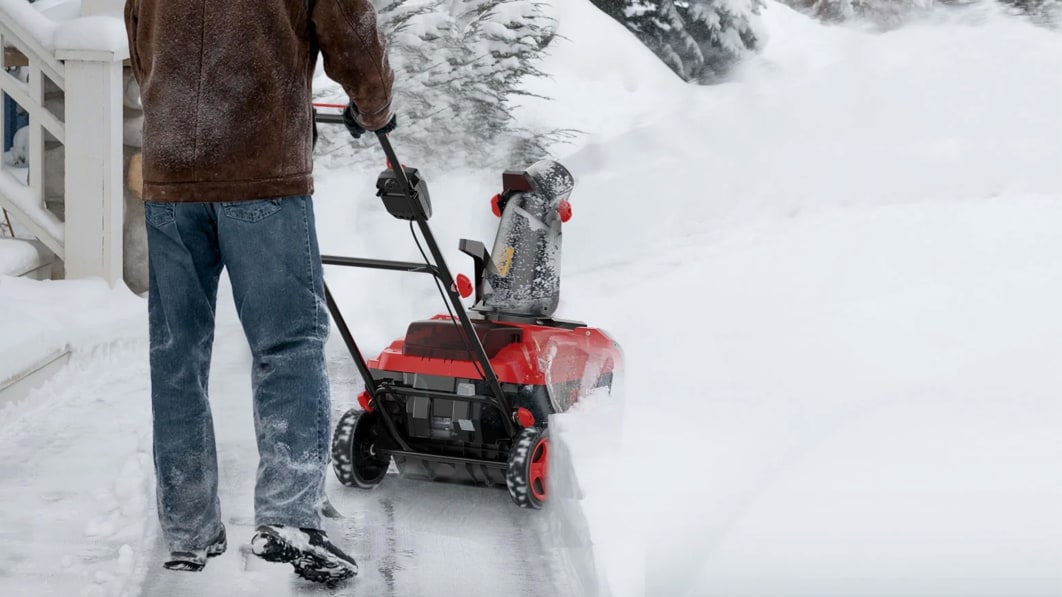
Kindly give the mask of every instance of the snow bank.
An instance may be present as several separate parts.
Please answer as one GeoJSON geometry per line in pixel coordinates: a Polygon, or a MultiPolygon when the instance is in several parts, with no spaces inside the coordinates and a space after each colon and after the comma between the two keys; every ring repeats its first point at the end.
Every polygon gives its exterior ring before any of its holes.
{"type": "MultiPolygon", "coordinates": [[[[763,57],[745,66],[736,83],[692,90],[684,109],[662,112],[654,122],[609,139],[593,140],[562,160],[577,176],[576,215],[598,223],[591,230],[570,235],[566,248],[572,254],[597,255],[593,261],[573,265],[576,269],[600,267],[639,258],[649,247],[702,230],[706,223],[797,215],[828,207],[976,199],[1007,194],[1054,192],[1062,182],[1062,170],[1054,167],[1062,125],[1056,111],[1062,100],[1059,35],[1016,21],[1000,19],[977,26],[958,24],[922,24],[880,35],[822,26],[784,7],[772,4],[763,17],[773,34],[763,57]],[[617,233],[626,240],[621,245],[610,241],[617,233]]],[[[627,119],[628,106],[614,106],[587,94],[582,100],[600,111],[599,119],[627,119]]],[[[659,101],[674,101],[666,92],[659,101]]]]}
{"type": "Polygon", "coordinates": [[[645,260],[625,276],[622,290],[608,270],[578,277],[569,284],[569,300],[607,325],[625,345],[630,368],[622,426],[592,411],[581,414],[569,437],[594,546],[613,595],[796,595],[1001,594],[1048,595],[1062,587],[1062,573],[1054,564],[1062,554],[1062,480],[1054,463],[1062,452],[1062,406],[1054,390],[1062,379],[1053,363],[1062,356],[1062,321],[1055,306],[1062,297],[1062,274],[1058,274],[1060,195],[1046,198],[1015,197],[978,203],[845,210],[713,233],[712,237],[645,260]],[[651,302],[661,288],[669,314],[660,313],[651,302]],[[642,317],[630,317],[636,296],[642,300],[642,317]],[[644,586],[635,583],[644,561],[644,586]]]}
{"type": "MultiPolygon", "coordinates": [[[[1062,479],[1054,463],[1062,453],[1056,360],[1062,357],[1058,225],[1062,219],[1058,105],[1062,105],[1062,37],[1017,21],[989,17],[976,25],[937,20],[878,35],[820,25],[773,3],[765,15],[771,40],[762,57],[747,64],[734,83],[684,93],[685,110],[660,114],[633,131],[586,145],[563,160],[577,175],[575,219],[567,226],[562,314],[603,326],[625,347],[629,369],[620,419],[587,408],[558,430],[573,462],[604,591],[613,595],[923,595],[1062,595],[1062,479]]],[[[581,99],[605,121],[632,111],[588,94],[581,99]]]]}
{"type": "Polygon", "coordinates": [[[558,26],[556,36],[547,48],[539,68],[548,74],[548,78],[527,80],[524,88],[530,93],[551,98],[547,103],[530,98],[524,101],[516,100],[515,114],[523,126],[544,129],[572,129],[582,132],[571,147],[557,148],[566,151],[605,140],[683,110],[694,89],[685,83],[622,25],[608,17],[587,0],[561,0],[554,3],[558,26]]]}

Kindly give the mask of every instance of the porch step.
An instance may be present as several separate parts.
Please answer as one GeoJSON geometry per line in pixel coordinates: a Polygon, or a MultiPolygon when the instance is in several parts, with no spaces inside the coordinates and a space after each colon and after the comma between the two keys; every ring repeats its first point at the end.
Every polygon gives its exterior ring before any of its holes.
{"type": "Polygon", "coordinates": [[[0,237],[0,275],[28,277],[32,279],[41,280],[52,279],[52,266],[55,261],[54,254],[38,241],[6,237],[0,237]]]}

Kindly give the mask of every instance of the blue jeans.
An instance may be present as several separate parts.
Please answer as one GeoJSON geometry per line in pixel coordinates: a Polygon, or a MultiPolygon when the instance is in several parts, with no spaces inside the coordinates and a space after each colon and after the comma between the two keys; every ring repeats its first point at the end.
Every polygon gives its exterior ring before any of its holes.
{"type": "Polygon", "coordinates": [[[222,528],[218,490],[218,468],[208,387],[219,277],[224,266],[231,281],[235,305],[254,359],[251,371],[254,418],[259,454],[254,502],[256,523],[320,529],[325,477],[329,458],[330,398],[324,348],[329,329],[312,201],[309,195],[285,198],[226,203],[146,203],[149,260],[149,315],[151,385],[158,512],[164,535],[171,551],[204,549],[222,528]]]}

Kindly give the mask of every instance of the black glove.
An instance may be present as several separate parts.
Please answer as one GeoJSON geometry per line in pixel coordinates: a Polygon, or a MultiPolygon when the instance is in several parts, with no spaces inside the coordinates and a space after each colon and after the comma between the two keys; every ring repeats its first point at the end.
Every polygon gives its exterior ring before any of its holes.
{"type": "MultiPolygon", "coordinates": [[[[368,131],[356,120],[353,104],[348,104],[342,114],[343,120],[346,127],[353,138],[358,139],[368,131]]],[[[393,131],[397,126],[397,116],[393,115],[391,121],[380,129],[373,132],[387,134],[393,131]]]]}

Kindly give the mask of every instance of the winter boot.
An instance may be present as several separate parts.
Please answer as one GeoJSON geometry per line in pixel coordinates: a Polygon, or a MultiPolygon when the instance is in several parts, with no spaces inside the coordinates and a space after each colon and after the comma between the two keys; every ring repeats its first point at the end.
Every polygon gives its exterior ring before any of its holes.
{"type": "Polygon", "coordinates": [[[298,575],[310,581],[331,584],[353,577],[358,573],[358,566],[355,560],[331,543],[326,534],[321,530],[269,525],[259,525],[251,542],[253,553],[266,561],[280,563],[291,563],[298,575]]]}
{"type": "Polygon", "coordinates": [[[208,558],[219,556],[227,550],[226,528],[222,527],[217,537],[204,549],[189,551],[175,551],[170,553],[170,558],[164,563],[164,567],[169,570],[198,572],[204,568],[208,558]]]}

